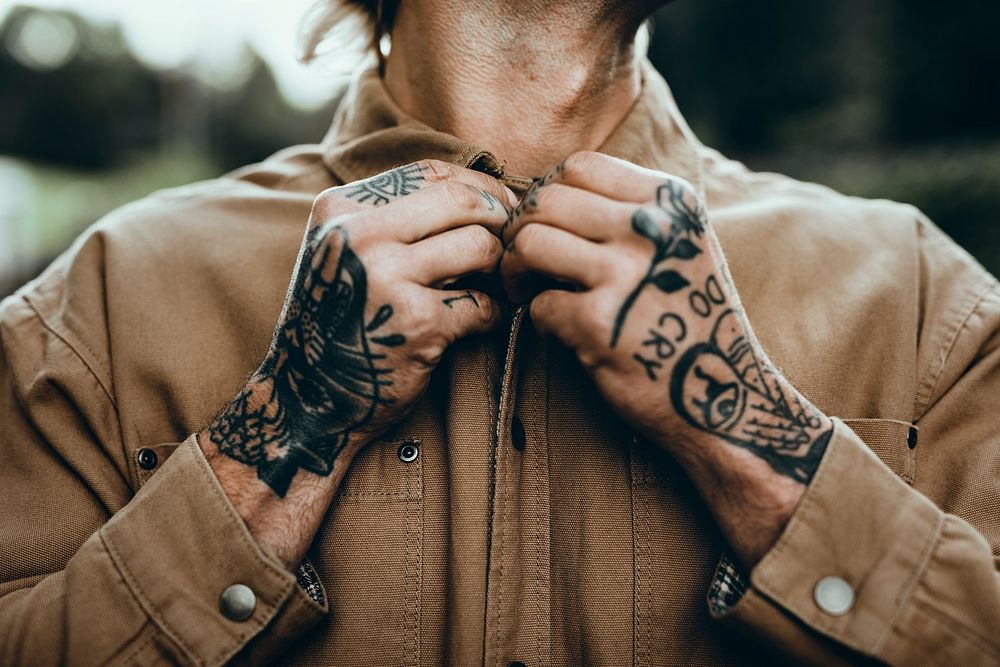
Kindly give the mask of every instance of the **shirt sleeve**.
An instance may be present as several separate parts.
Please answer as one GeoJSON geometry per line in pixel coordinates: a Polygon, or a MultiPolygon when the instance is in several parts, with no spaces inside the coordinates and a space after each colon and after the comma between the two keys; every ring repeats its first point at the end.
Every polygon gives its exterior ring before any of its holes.
{"type": "Polygon", "coordinates": [[[918,380],[914,426],[911,436],[918,466],[912,484],[893,473],[845,423],[835,419],[835,433],[821,466],[779,540],[748,576],[724,557],[708,597],[712,615],[808,664],[853,664],[866,657],[893,665],[932,664],[1000,665],[1000,452],[997,401],[1000,391],[1000,288],[984,272],[972,290],[959,274],[949,298],[929,307],[922,350],[926,363],[918,380]],[[948,312],[948,318],[935,317],[933,313],[948,312]]]}
{"type": "Polygon", "coordinates": [[[322,586],[307,565],[294,574],[256,543],[220,486],[193,436],[175,447],[161,447],[174,452],[137,491],[126,467],[113,395],[72,346],[46,325],[24,298],[12,297],[0,309],[0,555],[0,665],[178,664],[219,665],[238,654],[258,663],[278,654],[327,613],[322,586]]]}

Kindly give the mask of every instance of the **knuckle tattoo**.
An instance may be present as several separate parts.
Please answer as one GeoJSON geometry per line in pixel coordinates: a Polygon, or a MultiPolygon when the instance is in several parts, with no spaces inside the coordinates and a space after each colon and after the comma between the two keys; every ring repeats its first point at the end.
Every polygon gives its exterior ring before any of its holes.
{"type": "Polygon", "coordinates": [[[638,364],[648,380],[662,386],[666,377],[665,397],[678,417],[692,427],[715,436],[727,444],[747,450],[765,461],[775,472],[808,485],[831,438],[832,428],[822,414],[786,382],[756,343],[730,286],[726,266],[713,263],[711,236],[703,203],[689,182],[669,176],[656,188],[654,205],[638,207],[631,217],[632,229],[647,249],[647,269],[611,316],[588,309],[581,315],[591,320],[613,321],[610,344],[598,347],[609,352],[617,348],[623,328],[640,294],[646,291],[670,295],[643,325],[633,327],[635,345],[627,362],[638,364]]]}
{"type": "Polygon", "coordinates": [[[257,470],[257,477],[279,497],[285,497],[292,483],[302,469],[323,477],[332,474],[335,461],[357,432],[364,430],[373,420],[378,408],[393,403],[389,390],[395,370],[388,359],[390,350],[406,345],[407,337],[399,331],[393,305],[381,302],[369,319],[367,269],[352,247],[349,231],[325,224],[308,230],[286,307],[276,329],[271,349],[255,377],[268,380],[270,389],[251,381],[208,428],[208,436],[220,453],[257,470]]]}

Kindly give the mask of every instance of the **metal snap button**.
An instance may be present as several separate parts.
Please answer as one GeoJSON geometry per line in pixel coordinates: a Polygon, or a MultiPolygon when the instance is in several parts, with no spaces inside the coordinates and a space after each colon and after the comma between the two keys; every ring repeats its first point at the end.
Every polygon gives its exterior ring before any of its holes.
{"type": "Polygon", "coordinates": [[[419,455],[419,447],[416,442],[409,441],[402,444],[398,449],[397,453],[400,460],[405,463],[409,463],[415,461],[419,455]]]}
{"type": "Polygon", "coordinates": [[[819,580],[814,589],[814,598],[817,605],[823,612],[833,616],[841,616],[847,614],[853,606],[855,599],[855,594],[850,584],[840,577],[828,576],[819,580]]]}
{"type": "Polygon", "coordinates": [[[227,619],[234,621],[244,621],[252,616],[256,605],[256,597],[254,593],[248,586],[241,584],[234,584],[225,589],[220,597],[220,610],[227,619]]]}
{"type": "Polygon", "coordinates": [[[137,461],[139,466],[144,470],[152,470],[157,466],[158,460],[158,456],[153,450],[146,448],[142,448],[137,453],[137,461]]]}

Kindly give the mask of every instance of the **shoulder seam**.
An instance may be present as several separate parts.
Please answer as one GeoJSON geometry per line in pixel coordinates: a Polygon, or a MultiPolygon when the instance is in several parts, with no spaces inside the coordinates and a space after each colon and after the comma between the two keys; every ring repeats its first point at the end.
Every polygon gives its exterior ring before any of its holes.
{"type": "MultiPolygon", "coordinates": [[[[97,382],[104,392],[113,408],[118,411],[117,403],[112,393],[104,381],[95,370],[92,365],[70,340],[47,320],[40,310],[36,307],[26,295],[20,295],[24,302],[34,314],[43,327],[53,335],[69,349],[80,361],[97,382]]],[[[94,353],[87,348],[87,351],[91,354],[94,353]]]]}
{"type": "Polygon", "coordinates": [[[920,382],[917,396],[918,402],[915,408],[914,419],[920,420],[929,408],[947,364],[953,353],[960,335],[973,315],[977,312],[983,302],[991,292],[997,289],[997,283],[990,280],[982,280],[978,289],[970,292],[970,304],[956,321],[945,344],[941,346],[942,353],[939,358],[939,362],[933,372],[929,370],[925,380],[920,382]],[[921,390],[925,386],[929,388],[925,391],[921,390]]]}

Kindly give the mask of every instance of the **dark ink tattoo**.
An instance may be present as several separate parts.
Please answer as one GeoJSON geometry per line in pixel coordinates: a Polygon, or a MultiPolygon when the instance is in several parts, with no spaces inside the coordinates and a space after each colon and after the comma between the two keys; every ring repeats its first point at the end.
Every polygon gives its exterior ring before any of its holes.
{"type": "Polygon", "coordinates": [[[283,498],[300,468],[325,477],[332,472],[335,459],[348,442],[350,435],[371,422],[377,407],[392,401],[384,392],[391,384],[393,369],[384,365],[385,355],[376,351],[377,347],[395,347],[405,343],[405,337],[398,333],[374,335],[393,320],[393,306],[382,304],[368,323],[364,321],[367,296],[366,269],[350,247],[346,229],[318,227],[308,231],[290,298],[270,351],[257,376],[272,379],[273,385],[267,396],[255,396],[249,385],[208,430],[211,440],[223,454],[257,469],[258,477],[283,498]]]}
{"type": "Polygon", "coordinates": [[[458,296],[445,298],[441,301],[449,308],[453,308],[454,303],[465,300],[471,300],[474,305],[480,309],[480,305],[474,294],[471,290],[465,290],[464,294],[458,296]]]}
{"type": "Polygon", "coordinates": [[[664,268],[660,266],[669,260],[689,261],[703,252],[696,242],[704,234],[705,214],[701,206],[692,207],[684,196],[689,194],[678,182],[670,181],[657,188],[657,204],[655,208],[641,208],[633,214],[631,223],[634,231],[651,242],[655,250],[646,274],[628,295],[619,310],[613,326],[610,347],[616,346],[629,311],[645,287],[651,285],[668,294],[682,290],[689,285],[689,281],[673,268],[664,268]],[[664,230],[658,218],[665,215],[669,224],[668,230],[664,230]]]}
{"type": "Polygon", "coordinates": [[[410,194],[420,188],[425,179],[423,175],[426,168],[418,163],[414,163],[394,169],[369,179],[359,182],[346,192],[346,196],[361,203],[370,202],[376,206],[388,203],[392,200],[410,194]]]}
{"type": "Polygon", "coordinates": [[[663,366],[662,362],[671,359],[677,352],[677,344],[685,340],[687,333],[687,326],[682,317],[674,313],[664,312],[658,322],[658,328],[648,330],[649,338],[642,342],[642,346],[652,350],[652,359],[636,352],[632,358],[642,365],[650,380],[657,380],[656,371],[661,370],[663,366]],[[664,333],[665,329],[672,324],[676,331],[671,337],[664,333]]]}
{"type": "Polygon", "coordinates": [[[509,215],[508,219],[503,228],[504,233],[517,217],[527,211],[538,207],[538,192],[541,188],[550,183],[557,177],[562,175],[565,171],[565,167],[564,163],[560,163],[553,168],[553,170],[540,177],[533,178],[532,183],[518,204],[509,215]]]}
{"type": "Polygon", "coordinates": [[[489,211],[493,211],[499,203],[497,199],[490,194],[484,191],[480,191],[480,195],[482,196],[485,201],[489,211]]]}
{"type": "Polygon", "coordinates": [[[820,414],[789,387],[772,366],[759,358],[750,340],[746,337],[743,323],[737,311],[728,308],[717,318],[710,340],[690,347],[681,357],[672,372],[669,393],[674,408],[690,425],[719,437],[733,445],[749,450],[766,461],[777,472],[807,485],[811,480],[829,443],[832,431],[826,428],[820,414]]]}

